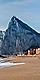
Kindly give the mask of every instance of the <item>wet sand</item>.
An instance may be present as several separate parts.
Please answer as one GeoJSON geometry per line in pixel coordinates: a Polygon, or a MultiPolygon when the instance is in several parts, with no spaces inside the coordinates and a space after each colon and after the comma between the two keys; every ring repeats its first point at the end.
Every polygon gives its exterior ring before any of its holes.
{"type": "Polygon", "coordinates": [[[26,63],[22,65],[17,65],[12,67],[4,68],[1,69],[0,67],[0,80],[40,80],[40,55],[39,57],[37,56],[35,57],[12,57],[8,58],[12,60],[9,62],[15,62],[13,63],[17,62],[15,63],[20,62],[26,63]]]}

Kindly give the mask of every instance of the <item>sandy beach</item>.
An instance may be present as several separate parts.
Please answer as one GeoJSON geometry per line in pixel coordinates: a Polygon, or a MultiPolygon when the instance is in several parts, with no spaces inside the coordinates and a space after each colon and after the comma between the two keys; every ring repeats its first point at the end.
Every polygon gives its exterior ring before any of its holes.
{"type": "Polygon", "coordinates": [[[22,65],[18,65],[10,67],[4,68],[0,68],[0,80],[40,80],[40,56],[35,56],[37,57],[32,56],[34,57],[12,57],[8,58],[12,60],[9,62],[15,62],[13,63],[17,62],[15,63],[20,62],[26,63],[22,65]]]}

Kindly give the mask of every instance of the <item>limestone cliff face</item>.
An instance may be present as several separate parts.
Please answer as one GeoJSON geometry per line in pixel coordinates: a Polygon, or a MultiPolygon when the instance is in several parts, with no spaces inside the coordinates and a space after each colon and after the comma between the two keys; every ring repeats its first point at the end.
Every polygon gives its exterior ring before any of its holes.
{"type": "Polygon", "coordinates": [[[39,34],[31,28],[26,24],[22,22],[22,21],[17,18],[13,16],[10,21],[8,27],[7,31],[6,29],[5,37],[3,41],[2,48],[2,54],[14,54],[19,52],[23,52],[31,48],[35,48],[40,47],[40,34],[39,34]]]}

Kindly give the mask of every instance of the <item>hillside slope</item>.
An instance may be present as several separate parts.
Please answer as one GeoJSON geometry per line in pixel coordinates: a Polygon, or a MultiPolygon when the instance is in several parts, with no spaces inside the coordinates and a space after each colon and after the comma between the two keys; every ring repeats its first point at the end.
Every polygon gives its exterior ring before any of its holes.
{"type": "Polygon", "coordinates": [[[40,47],[40,34],[38,33],[26,24],[22,22],[22,21],[17,18],[13,16],[10,21],[8,27],[8,29],[6,31],[4,40],[2,46],[2,54],[14,54],[20,52],[24,52],[29,49],[32,48],[36,48],[40,47]]]}

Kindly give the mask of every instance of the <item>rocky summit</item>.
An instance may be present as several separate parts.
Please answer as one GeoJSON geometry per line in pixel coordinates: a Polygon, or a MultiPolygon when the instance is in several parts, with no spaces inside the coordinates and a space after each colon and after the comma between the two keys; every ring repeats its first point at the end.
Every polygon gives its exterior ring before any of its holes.
{"type": "Polygon", "coordinates": [[[8,29],[6,30],[4,39],[2,45],[2,54],[6,54],[4,55],[9,54],[7,55],[11,54],[9,55],[13,54],[14,55],[16,53],[24,52],[31,48],[36,48],[40,47],[40,34],[38,33],[26,24],[24,23],[20,20],[14,16],[13,16],[10,21],[8,25],[8,29]]]}

